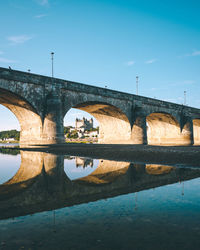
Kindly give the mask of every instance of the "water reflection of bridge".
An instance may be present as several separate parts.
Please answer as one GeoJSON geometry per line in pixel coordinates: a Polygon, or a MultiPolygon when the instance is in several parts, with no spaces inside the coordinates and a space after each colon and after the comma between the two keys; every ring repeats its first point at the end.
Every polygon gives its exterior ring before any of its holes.
{"type": "Polygon", "coordinates": [[[60,155],[50,154],[38,152],[31,152],[21,151],[21,164],[20,168],[14,177],[0,186],[0,219],[23,215],[73,205],[120,195],[123,194],[132,193],[144,190],[195,178],[200,176],[200,170],[175,168],[170,166],[137,164],[126,162],[120,162],[104,160],[99,160],[99,166],[88,176],[72,181],[69,179],[64,170],[64,156],[60,155]]]}

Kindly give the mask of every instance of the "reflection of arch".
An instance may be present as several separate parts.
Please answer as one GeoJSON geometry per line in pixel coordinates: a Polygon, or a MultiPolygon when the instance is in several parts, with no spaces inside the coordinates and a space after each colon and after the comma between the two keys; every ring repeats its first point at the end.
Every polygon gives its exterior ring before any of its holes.
{"type": "Polygon", "coordinates": [[[178,122],[171,114],[165,113],[151,113],[147,118],[148,129],[147,130],[148,144],[161,145],[186,145],[191,144],[191,137],[190,124],[186,122],[182,130],[181,130],[180,126],[178,122]]]}
{"type": "Polygon", "coordinates": [[[79,183],[84,183],[96,185],[105,184],[111,183],[117,179],[115,178],[117,178],[126,173],[130,165],[130,163],[128,162],[121,162],[106,160],[100,160],[100,162],[96,170],[89,175],[79,179],[75,181],[79,183]]]}
{"type": "Polygon", "coordinates": [[[29,189],[29,187],[38,188],[42,188],[42,191],[51,193],[51,195],[56,194],[59,190],[63,188],[63,183],[67,183],[67,185],[71,182],[64,172],[64,155],[59,155],[51,154],[40,152],[20,151],[21,155],[21,164],[19,169],[15,175],[9,180],[0,186],[0,199],[8,198],[16,195],[17,194],[29,189]],[[38,186],[37,184],[39,179],[40,185],[38,186]],[[36,187],[33,187],[34,183],[36,183],[36,187]]]}
{"type": "Polygon", "coordinates": [[[14,94],[7,90],[0,89],[0,104],[1,104],[9,109],[17,118],[20,124],[21,129],[20,136],[20,143],[25,144],[29,142],[34,143],[35,143],[40,139],[42,130],[42,122],[40,117],[35,110],[32,105],[19,96],[14,94]]]}
{"type": "Polygon", "coordinates": [[[19,192],[25,189],[33,183],[38,175],[40,175],[42,170],[43,164],[43,153],[37,152],[35,152],[21,151],[21,164],[19,169],[15,175],[9,180],[0,186],[0,191],[1,197],[6,196],[7,194],[11,195],[11,196],[16,194],[16,192],[19,192]]]}
{"type": "Polygon", "coordinates": [[[20,168],[14,177],[11,179],[6,183],[8,185],[23,182],[33,178],[40,174],[42,169],[43,163],[43,153],[37,152],[21,151],[21,164],[20,168]]]}
{"type": "Polygon", "coordinates": [[[21,162],[21,155],[18,153],[16,152],[19,150],[13,150],[14,152],[13,151],[12,153],[12,149],[6,148],[0,148],[0,185],[1,185],[9,180],[16,174],[19,169],[21,162]],[[11,155],[10,153],[11,151],[11,155]]]}
{"type": "Polygon", "coordinates": [[[174,167],[170,166],[161,165],[155,164],[146,164],[146,172],[151,175],[161,175],[170,173],[171,171],[175,169],[174,167]]]}
{"type": "Polygon", "coordinates": [[[199,170],[190,169],[176,168],[168,173],[169,174],[153,175],[145,174],[145,165],[131,164],[127,172],[124,167],[125,171],[117,178],[112,182],[108,182],[104,185],[90,185],[85,181],[78,180],[71,182],[65,178],[65,179],[59,174],[63,167],[54,166],[54,163],[62,162],[54,156],[49,156],[46,154],[47,159],[46,163],[47,167],[46,171],[47,175],[43,171],[41,178],[38,175],[37,181],[23,192],[14,196],[12,191],[10,196],[6,196],[0,207],[0,219],[3,219],[35,213],[74,205],[86,203],[97,200],[137,192],[170,184],[175,183],[181,180],[189,180],[200,176],[199,170]],[[47,166],[49,162],[51,166],[47,166]],[[45,179],[49,179],[49,181],[45,179]]]}
{"type": "Polygon", "coordinates": [[[99,143],[131,143],[131,128],[129,120],[127,116],[117,107],[107,103],[93,102],[83,102],[72,107],[78,109],[85,111],[89,113],[97,119],[99,123],[99,143]]]}
{"type": "Polygon", "coordinates": [[[194,140],[194,144],[199,145],[200,145],[200,119],[194,119],[193,122],[193,126],[194,140]]]}

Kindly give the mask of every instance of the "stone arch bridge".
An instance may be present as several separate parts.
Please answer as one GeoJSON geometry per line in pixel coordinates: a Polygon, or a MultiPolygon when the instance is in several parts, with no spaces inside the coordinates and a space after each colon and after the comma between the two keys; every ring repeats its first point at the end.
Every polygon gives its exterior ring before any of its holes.
{"type": "Polygon", "coordinates": [[[91,114],[98,120],[100,128],[99,143],[138,144],[167,145],[187,145],[200,144],[200,109],[190,107],[145,97],[102,88],[40,75],[33,74],[4,68],[0,68],[0,103],[13,112],[19,121],[21,129],[20,140],[21,145],[49,144],[60,143],[64,142],[63,127],[63,119],[65,115],[71,108],[75,108],[83,110],[91,114]]]}

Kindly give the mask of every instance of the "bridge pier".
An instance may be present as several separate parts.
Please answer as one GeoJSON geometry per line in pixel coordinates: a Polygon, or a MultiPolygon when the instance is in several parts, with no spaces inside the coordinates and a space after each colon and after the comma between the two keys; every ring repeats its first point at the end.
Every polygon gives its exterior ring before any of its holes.
{"type": "Polygon", "coordinates": [[[63,119],[61,98],[58,93],[54,92],[52,92],[47,96],[46,107],[46,113],[43,124],[42,143],[45,144],[50,144],[63,143],[65,142],[64,137],[63,119]]]}
{"type": "Polygon", "coordinates": [[[186,120],[185,124],[181,130],[181,133],[184,146],[185,145],[192,145],[194,144],[194,140],[193,125],[192,119],[188,118],[187,117],[187,122],[186,120]]]}
{"type": "Polygon", "coordinates": [[[42,132],[42,122],[40,116],[31,111],[27,112],[28,111],[23,111],[21,115],[19,116],[18,117],[21,129],[20,134],[20,145],[26,146],[26,145],[30,144],[34,145],[35,144],[41,143],[42,137],[41,138],[42,132]]]}
{"type": "Polygon", "coordinates": [[[146,120],[146,116],[140,116],[138,117],[137,117],[134,124],[132,128],[131,139],[132,143],[135,144],[141,144],[146,145],[147,143],[147,131],[146,120]]]}

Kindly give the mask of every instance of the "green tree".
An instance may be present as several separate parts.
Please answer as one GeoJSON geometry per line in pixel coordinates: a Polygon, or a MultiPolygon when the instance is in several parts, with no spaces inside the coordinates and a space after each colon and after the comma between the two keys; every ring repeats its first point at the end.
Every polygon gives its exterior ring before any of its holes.
{"type": "Polygon", "coordinates": [[[1,131],[0,134],[0,138],[1,140],[4,139],[14,138],[15,140],[19,140],[20,136],[20,132],[16,130],[9,130],[5,131],[1,131]]]}

